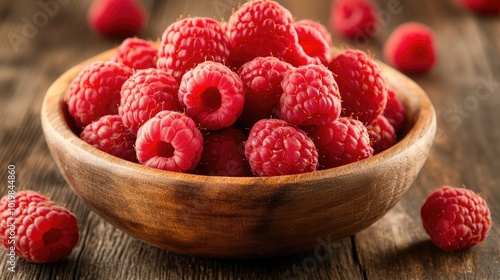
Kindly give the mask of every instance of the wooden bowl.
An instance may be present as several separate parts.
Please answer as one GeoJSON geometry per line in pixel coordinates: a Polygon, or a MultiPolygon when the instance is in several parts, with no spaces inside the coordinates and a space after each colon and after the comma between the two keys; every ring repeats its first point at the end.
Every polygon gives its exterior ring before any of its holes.
{"type": "Polygon", "coordinates": [[[41,115],[43,129],[47,144],[60,171],[75,193],[96,213],[121,230],[140,240],[164,249],[187,254],[227,258],[248,258],[283,255],[311,250],[318,246],[320,240],[335,240],[352,235],[368,227],[378,220],[397,203],[413,182],[427,158],[435,135],[436,119],[433,107],[423,90],[407,77],[379,62],[390,84],[396,91],[407,110],[408,124],[404,137],[393,147],[368,159],[341,167],[304,174],[274,177],[214,177],[176,173],[154,169],[111,156],[85,143],[73,132],[63,97],[70,82],[84,66],[98,60],[107,60],[115,50],[110,50],[77,65],[58,78],[49,89],[44,99],[41,115]]]}

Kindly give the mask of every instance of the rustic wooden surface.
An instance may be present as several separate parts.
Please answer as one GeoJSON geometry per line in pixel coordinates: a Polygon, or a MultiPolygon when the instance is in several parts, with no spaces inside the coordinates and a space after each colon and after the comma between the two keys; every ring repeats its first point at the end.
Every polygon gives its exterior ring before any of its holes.
{"type": "MultiPolygon", "coordinates": [[[[119,43],[102,38],[90,31],[86,24],[86,13],[91,1],[61,0],[42,0],[43,3],[57,3],[57,10],[47,15],[36,0],[0,1],[0,147],[2,195],[7,193],[7,165],[16,165],[16,190],[31,189],[50,194],[54,200],[70,207],[79,219],[81,240],[69,258],[56,264],[36,265],[18,259],[15,273],[7,272],[6,251],[0,251],[0,278],[5,279],[307,279],[500,279],[500,187],[500,110],[500,35],[500,17],[486,17],[474,15],[454,5],[454,0],[403,0],[377,1],[383,13],[382,29],[374,39],[350,41],[335,37],[336,46],[354,46],[367,50],[380,59],[382,44],[390,31],[403,22],[414,20],[433,26],[438,38],[439,61],[434,70],[426,75],[413,78],[430,96],[438,114],[438,131],[432,154],[412,187],[398,204],[380,221],[352,237],[330,242],[316,254],[312,252],[283,257],[257,260],[223,260],[193,257],[160,250],[136,240],[115,229],[88,209],[70,189],[58,171],[45,143],[40,124],[40,106],[46,90],[55,79],[73,65],[119,43]],[[467,187],[482,194],[489,205],[493,219],[493,228],[484,243],[468,251],[451,253],[442,251],[433,246],[423,230],[419,216],[420,205],[430,192],[443,184],[467,187]],[[33,30],[26,26],[35,21],[38,25],[33,30]],[[11,39],[18,38],[17,45],[11,39]]],[[[219,0],[207,1],[185,0],[151,1],[147,0],[150,22],[140,37],[156,39],[170,23],[180,16],[208,16],[227,19],[236,0],[219,0]]],[[[328,24],[329,0],[280,0],[298,19],[309,18],[328,24]]]]}

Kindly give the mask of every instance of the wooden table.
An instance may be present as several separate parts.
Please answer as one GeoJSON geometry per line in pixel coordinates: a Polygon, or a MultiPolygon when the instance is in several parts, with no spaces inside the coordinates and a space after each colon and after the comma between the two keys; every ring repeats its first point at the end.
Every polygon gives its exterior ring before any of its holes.
{"type": "MultiPolygon", "coordinates": [[[[222,260],[189,256],[161,250],[132,238],[116,229],[88,209],[71,190],[58,171],[46,146],[40,124],[40,106],[46,90],[55,79],[71,66],[120,43],[97,36],[86,25],[86,13],[91,1],[61,0],[43,0],[39,2],[53,4],[49,10],[42,8],[37,1],[17,0],[0,2],[0,160],[1,196],[6,194],[7,166],[12,163],[16,169],[16,190],[33,189],[50,195],[54,200],[71,208],[79,220],[81,239],[68,259],[54,264],[36,265],[18,259],[15,273],[8,272],[6,250],[0,253],[0,276],[4,279],[289,279],[500,279],[500,271],[500,109],[500,17],[483,17],[472,14],[454,5],[452,0],[445,1],[423,0],[419,1],[403,0],[377,1],[381,9],[381,30],[374,39],[350,41],[334,36],[336,46],[352,46],[367,50],[380,59],[382,46],[390,31],[403,22],[418,21],[432,26],[438,38],[439,61],[433,71],[423,76],[412,77],[428,93],[437,111],[438,129],[432,154],[412,187],[388,214],[369,228],[351,237],[332,242],[319,261],[313,252],[276,258],[253,260],[222,260]],[[466,187],[480,193],[488,203],[493,216],[493,228],[484,243],[470,250],[452,253],[442,251],[432,244],[422,227],[419,213],[421,204],[430,192],[444,184],[466,187]]],[[[167,26],[180,16],[210,16],[217,19],[228,18],[236,0],[193,1],[170,0],[166,1],[146,1],[150,20],[140,37],[157,39],[167,26]]],[[[330,0],[282,0],[283,4],[299,19],[308,18],[328,24],[330,0]]]]}

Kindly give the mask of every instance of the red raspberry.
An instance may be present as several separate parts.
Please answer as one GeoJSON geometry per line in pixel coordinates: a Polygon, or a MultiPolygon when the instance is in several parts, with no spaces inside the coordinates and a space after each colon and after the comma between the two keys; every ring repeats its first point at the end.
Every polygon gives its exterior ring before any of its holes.
{"type": "Polygon", "coordinates": [[[124,125],[120,116],[118,115],[107,115],[102,117],[98,120],[86,126],[80,134],[80,138],[84,141],[100,150],[117,157],[133,162],[137,162],[135,149],[134,146],[136,138],[124,125]]]}
{"type": "Polygon", "coordinates": [[[370,138],[366,127],[360,122],[354,119],[346,118],[342,117],[333,122],[322,126],[305,128],[305,130],[314,142],[319,152],[319,157],[320,169],[326,169],[348,164],[370,157],[373,153],[373,149],[370,144],[370,138]]]}
{"type": "Polygon", "coordinates": [[[121,63],[131,68],[135,69],[139,69],[156,68],[157,55],[158,51],[155,45],[151,42],[137,38],[129,38],[124,40],[117,49],[111,60],[116,62],[121,63]]]}
{"type": "Polygon", "coordinates": [[[343,116],[355,118],[364,123],[369,123],[382,113],[385,108],[387,100],[387,86],[380,69],[377,63],[361,51],[348,49],[336,57],[328,67],[333,73],[339,87],[342,100],[343,116]]]}
{"type": "Polygon", "coordinates": [[[325,40],[327,45],[331,47],[333,44],[332,37],[326,26],[325,26],[319,22],[314,21],[306,19],[304,19],[294,23],[294,27],[300,26],[304,27],[306,26],[314,28],[314,29],[320,33],[323,40],[325,40]]]}
{"type": "Polygon", "coordinates": [[[290,56],[292,51],[298,44],[298,37],[294,27],[292,14],[286,9],[275,1],[265,0],[255,0],[244,3],[231,17],[228,22],[227,33],[231,42],[232,50],[231,56],[233,63],[238,66],[257,57],[273,56],[280,59],[284,59],[290,56]]]}
{"type": "Polygon", "coordinates": [[[33,191],[20,191],[14,195],[6,195],[0,200],[1,210],[0,232],[3,246],[9,251],[11,247],[15,247],[15,254],[29,261],[36,263],[49,263],[58,261],[65,258],[71,253],[79,238],[77,221],[75,215],[65,208],[55,205],[54,202],[40,194],[33,191]],[[11,208],[16,209],[11,213],[11,208]],[[15,236],[15,239],[10,238],[15,236]]]}
{"type": "Polygon", "coordinates": [[[398,98],[394,90],[388,88],[388,98],[385,110],[384,110],[383,114],[392,126],[393,126],[396,133],[400,132],[404,125],[406,120],[406,111],[404,107],[398,98]]]}
{"type": "Polygon", "coordinates": [[[401,25],[392,32],[385,43],[384,48],[384,55],[387,62],[395,67],[402,72],[410,74],[419,74],[427,72],[434,66],[436,59],[436,49],[434,41],[435,41],[433,32],[430,28],[418,23],[410,22],[401,25]]]}
{"type": "Polygon", "coordinates": [[[285,73],[282,84],[283,92],[279,104],[281,118],[293,124],[305,126],[310,125],[322,125],[332,122],[340,116],[341,108],[341,102],[339,89],[331,72],[324,65],[308,65],[293,69],[285,73]]]}
{"type": "Polygon", "coordinates": [[[371,1],[365,0],[337,0],[332,3],[331,9],[330,24],[332,29],[337,33],[346,37],[353,39],[360,35],[371,37],[377,32],[378,9],[371,1]]]}
{"type": "Polygon", "coordinates": [[[281,85],[285,73],[294,67],[288,63],[273,57],[258,57],[240,66],[238,73],[244,85],[245,93],[245,97],[244,108],[241,116],[241,120],[244,125],[251,128],[259,119],[269,118],[274,114],[283,91],[281,85]]]}
{"type": "Polygon", "coordinates": [[[393,146],[396,142],[396,133],[394,129],[387,119],[383,115],[379,115],[376,119],[371,122],[367,127],[368,132],[370,137],[371,145],[374,150],[374,154],[379,153],[393,146]]]}
{"type": "Polygon", "coordinates": [[[89,10],[87,19],[90,26],[97,32],[102,35],[117,38],[127,38],[138,34],[147,21],[147,16],[140,2],[136,0],[94,0],[94,1],[89,10]]]}
{"type": "Polygon", "coordinates": [[[196,127],[194,121],[184,114],[178,112],[165,110],[160,112],[141,126],[138,131],[136,143],[136,149],[138,160],[143,164],[150,167],[177,172],[186,172],[194,169],[198,163],[201,157],[203,146],[203,138],[201,133],[196,127]]]}
{"type": "Polygon", "coordinates": [[[84,127],[94,121],[105,115],[118,114],[118,105],[120,101],[120,92],[123,84],[132,74],[132,70],[128,67],[112,61],[97,61],[83,68],[77,76],[71,83],[66,93],[65,100],[67,102],[69,114],[73,117],[77,126],[84,127]]]}
{"type": "Polygon", "coordinates": [[[118,109],[119,113],[123,120],[124,125],[135,135],[140,126],[159,112],[163,110],[179,111],[183,110],[178,101],[178,94],[179,86],[176,80],[165,71],[158,69],[146,69],[135,72],[122,86],[120,104],[118,109]]]}
{"type": "Polygon", "coordinates": [[[318,59],[322,64],[327,65],[331,60],[331,40],[330,35],[324,26],[319,23],[308,20],[302,20],[293,24],[298,36],[299,44],[302,48],[306,55],[314,59],[318,59]]]}
{"type": "Polygon", "coordinates": [[[220,131],[211,133],[204,137],[204,145],[202,157],[197,167],[197,171],[201,174],[220,176],[238,176],[242,177],[252,175],[251,170],[244,153],[244,142],[246,139],[245,135],[239,130],[233,128],[229,128],[220,131]]]}
{"type": "Polygon", "coordinates": [[[175,22],[168,27],[163,34],[158,54],[157,67],[166,71],[170,74],[180,83],[182,77],[186,72],[194,67],[198,64],[207,61],[212,61],[219,62],[224,64],[228,61],[230,53],[230,45],[228,37],[222,30],[219,23],[215,20],[210,18],[194,17],[196,18],[188,18],[175,22]]]}
{"type": "Polygon", "coordinates": [[[500,1],[496,0],[458,0],[459,3],[470,10],[474,12],[476,12],[486,14],[499,14],[500,12],[500,1]]]}
{"type": "Polygon", "coordinates": [[[448,186],[444,186],[431,193],[421,208],[421,216],[424,228],[427,233],[435,245],[444,250],[449,251],[453,251],[470,248],[474,247],[483,241],[487,236],[492,224],[489,210],[485,201],[471,190],[460,188],[455,188],[448,186]]]}
{"type": "Polygon", "coordinates": [[[257,122],[251,129],[248,139],[245,143],[245,154],[251,167],[253,173],[259,176],[273,176],[297,174],[315,171],[318,164],[318,153],[311,139],[301,130],[289,124],[285,121],[276,119],[264,119],[257,122]]]}
{"type": "Polygon", "coordinates": [[[231,126],[240,116],[244,106],[245,95],[243,83],[237,74],[233,72],[227,67],[217,62],[208,61],[198,65],[183,76],[178,94],[179,98],[179,103],[186,108],[186,113],[202,127],[211,130],[217,130],[222,128],[231,126]]]}

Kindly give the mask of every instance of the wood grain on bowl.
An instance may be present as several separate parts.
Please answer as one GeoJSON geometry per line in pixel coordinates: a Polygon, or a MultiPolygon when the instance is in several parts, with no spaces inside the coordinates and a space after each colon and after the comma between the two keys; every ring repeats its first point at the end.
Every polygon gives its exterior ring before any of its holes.
{"type": "Polygon", "coordinates": [[[210,177],[157,170],[116,158],[98,150],[79,139],[67,117],[66,108],[63,98],[68,85],[81,69],[92,61],[109,59],[114,50],[109,50],[70,69],[54,82],[46,94],[42,109],[42,124],[47,143],[58,168],[75,193],[94,211],[121,230],[145,242],[164,249],[188,254],[228,258],[244,258],[283,255],[310,250],[317,246],[320,238],[334,240],[349,236],[366,228],[379,219],[398,202],[402,195],[411,185],[425,162],[431,147],[436,127],[435,112],[426,94],[411,80],[389,67],[380,63],[390,85],[395,89],[407,110],[408,123],[404,137],[393,147],[371,158],[341,167],[304,174],[275,177],[255,178],[210,177]]]}

